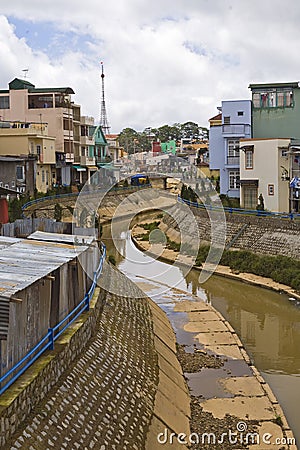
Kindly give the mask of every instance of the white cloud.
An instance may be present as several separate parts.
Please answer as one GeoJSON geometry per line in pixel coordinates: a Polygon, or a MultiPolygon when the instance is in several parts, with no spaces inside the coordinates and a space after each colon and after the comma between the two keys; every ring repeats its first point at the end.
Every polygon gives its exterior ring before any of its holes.
{"type": "Polygon", "coordinates": [[[157,2],[147,2],[143,0],[88,0],[84,2],[77,0],[43,0],[27,0],[25,8],[24,0],[16,0],[11,4],[0,5],[0,55],[2,62],[0,77],[0,88],[5,88],[14,77],[22,75],[22,69],[29,68],[29,79],[37,86],[71,85],[76,93],[74,100],[82,105],[82,112],[98,119],[100,106],[100,60],[104,60],[107,113],[113,131],[117,132],[128,125],[140,130],[147,126],[159,126],[163,124],[192,120],[208,127],[208,118],[216,113],[216,107],[225,99],[251,98],[248,85],[253,82],[284,81],[297,81],[300,73],[300,63],[297,57],[300,40],[298,33],[300,6],[298,0],[271,0],[244,2],[237,0],[161,0],[157,2]],[[10,23],[15,19],[29,21],[27,27],[37,34],[36,27],[42,24],[46,35],[50,33],[49,44],[37,50],[36,43],[31,42],[27,35],[22,39],[10,23]]]}

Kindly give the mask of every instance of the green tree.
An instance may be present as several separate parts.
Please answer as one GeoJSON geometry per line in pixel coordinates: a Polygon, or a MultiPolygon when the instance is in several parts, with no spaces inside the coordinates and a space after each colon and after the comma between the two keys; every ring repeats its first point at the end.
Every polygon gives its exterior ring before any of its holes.
{"type": "Polygon", "coordinates": [[[138,142],[139,134],[136,130],[135,130],[131,128],[126,128],[121,131],[121,132],[119,136],[119,144],[124,148],[126,152],[130,153],[134,153],[135,141],[136,139],[138,142]]]}
{"type": "Polygon", "coordinates": [[[62,206],[58,203],[56,203],[54,209],[54,219],[57,221],[61,221],[62,217],[62,210],[63,210],[62,206]]]}

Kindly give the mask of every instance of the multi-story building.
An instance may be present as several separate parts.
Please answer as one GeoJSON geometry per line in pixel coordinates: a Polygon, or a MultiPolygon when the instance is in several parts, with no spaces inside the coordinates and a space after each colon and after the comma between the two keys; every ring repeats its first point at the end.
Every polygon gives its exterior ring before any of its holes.
{"type": "Polygon", "coordinates": [[[240,153],[239,149],[240,143],[240,139],[247,138],[251,138],[251,100],[234,100],[232,101],[222,101],[222,107],[218,108],[220,113],[209,120],[210,124],[209,143],[209,164],[211,170],[220,170],[220,194],[228,195],[230,197],[239,197],[240,191],[239,187],[240,173],[240,153]]]}
{"type": "Polygon", "coordinates": [[[1,180],[5,185],[9,184],[9,188],[13,189],[17,187],[20,192],[28,191],[32,194],[34,189],[46,193],[56,182],[56,167],[55,138],[48,136],[48,127],[46,123],[16,122],[2,121],[0,124],[0,156],[8,156],[18,158],[24,162],[15,165],[16,161],[6,159],[6,166],[9,161],[16,167],[16,174],[17,178],[12,177],[10,182],[1,180]],[[27,161],[24,165],[25,160],[27,161]]]}
{"type": "Polygon", "coordinates": [[[240,143],[240,186],[241,192],[240,199],[242,207],[248,209],[255,209],[259,204],[267,210],[272,211],[289,212],[290,208],[289,200],[290,186],[290,147],[291,139],[285,139],[271,138],[257,139],[242,139],[240,143]]]}
{"type": "Polygon", "coordinates": [[[108,145],[103,132],[100,126],[94,124],[94,117],[82,116],[80,120],[80,145],[79,152],[76,151],[75,156],[75,163],[72,168],[76,171],[73,178],[77,182],[81,184],[87,182],[89,183],[92,177],[99,167],[101,167],[111,161],[107,154],[108,145]]]}
{"type": "Polygon", "coordinates": [[[56,177],[58,184],[67,185],[71,184],[71,169],[74,162],[74,153],[79,154],[80,140],[80,105],[75,105],[70,96],[75,93],[72,88],[68,87],[48,88],[36,88],[33,84],[26,80],[16,78],[10,82],[8,90],[0,90],[0,112],[1,120],[6,121],[13,121],[43,123],[48,123],[48,135],[55,138],[56,166],[56,177]]]}
{"type": "Polygon", "coordinates": [[[253,130],[253,138],[293,138],[300,139],[300,129],[299,125],[300,119],[300,91],[299,82],[292,82],[288,83],[277,83],[249,84],[252,93],[252,97],[253,111],[252,110],[253,120],[252,124],[253,130]]]}

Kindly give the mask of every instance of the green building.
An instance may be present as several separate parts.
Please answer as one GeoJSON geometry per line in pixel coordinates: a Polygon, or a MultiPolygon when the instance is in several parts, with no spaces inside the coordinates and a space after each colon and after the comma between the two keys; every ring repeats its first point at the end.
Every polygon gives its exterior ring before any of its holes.
{"type": "Polygon", "coordinates": [[[252,122],[253,138],[291,138],[300,139],[300,89],[298,81],[288,83],[278,83],[256,84],[250,84],[249,87],[252,92],[252,122]]]}
{"type": "Polygon", "coordinates": [[[163,143],[159,144],[161,145],[161,149],[162,153],[172,153],[174,156],[176,153],[176,144],[175,140],[170,140],[170,141],[163,143]]]}

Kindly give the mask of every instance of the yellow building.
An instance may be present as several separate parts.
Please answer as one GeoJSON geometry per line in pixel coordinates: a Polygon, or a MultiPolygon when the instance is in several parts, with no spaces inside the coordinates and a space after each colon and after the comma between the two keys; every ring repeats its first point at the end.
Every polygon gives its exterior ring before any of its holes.
{"type": "Polygon", "coordinates": [[[56,171],[55,166],[56,162],[55,145],[55,138],[48,136],[48,129],[47,124],[43,123],[15,122],[0,122],[0,156],[36,156],[35,182],[35,186],[38,191],[46,193],[48,189],[52,189],[52,184],[56,182],[56,171]]]}

